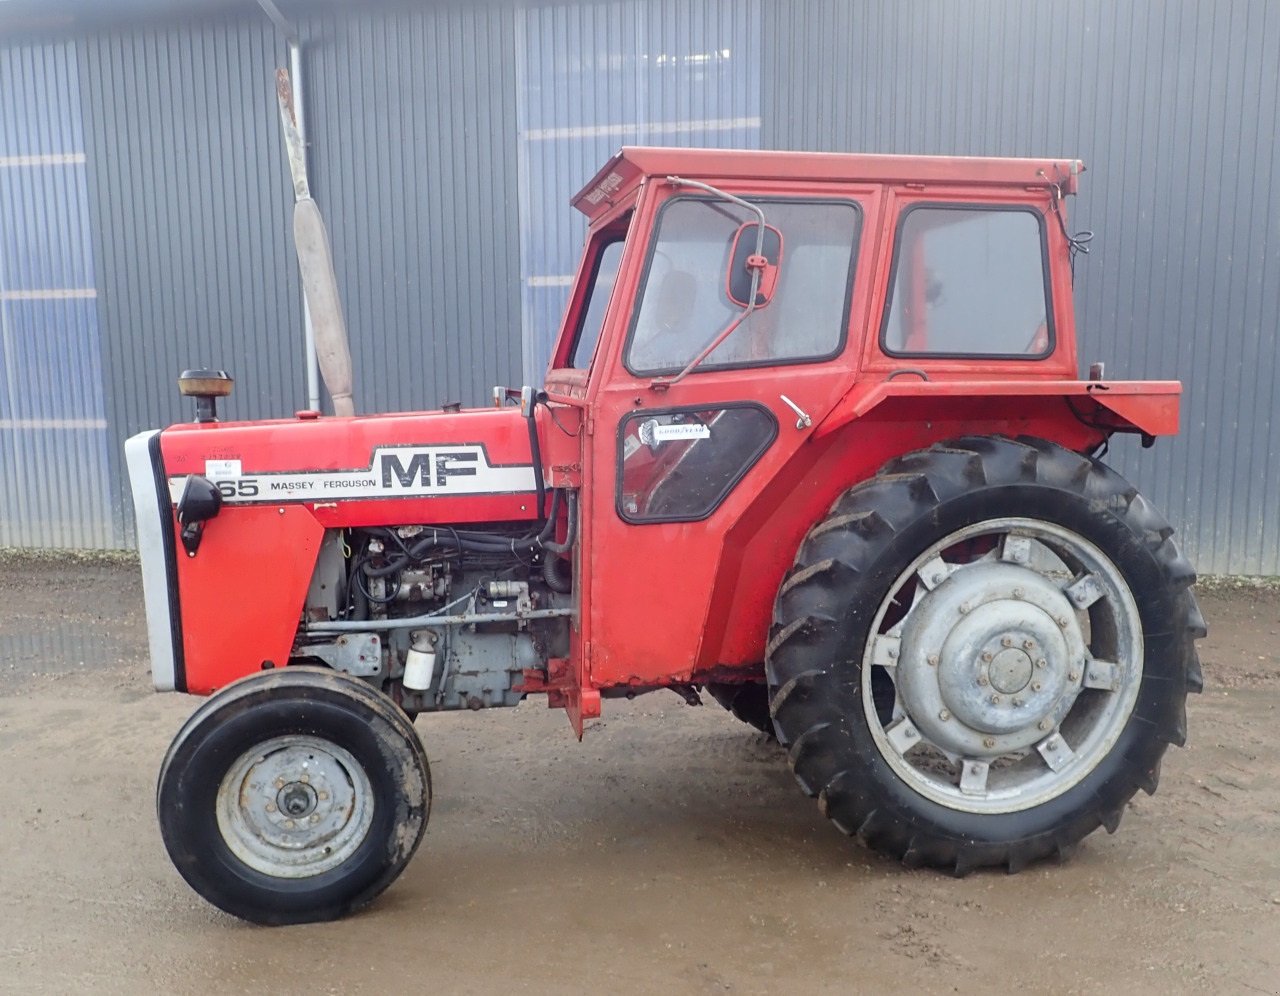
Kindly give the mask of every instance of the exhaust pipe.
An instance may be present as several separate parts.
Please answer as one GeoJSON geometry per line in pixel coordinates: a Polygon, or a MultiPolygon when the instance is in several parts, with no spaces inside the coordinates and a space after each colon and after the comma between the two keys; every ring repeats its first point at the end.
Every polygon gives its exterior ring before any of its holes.
{"type": "Polygon", "coordinates": [[[311,198],[304,160],[304,148],[294,113],[291,84],[287,70],[277,69],[277,94],[295,196],[293,231],[303,289],[310,315],[318,364],[337,416],[355,415],[352,387],[352,364],[345,322],[337,284],[328,232],[316,202],[311,198]]]}

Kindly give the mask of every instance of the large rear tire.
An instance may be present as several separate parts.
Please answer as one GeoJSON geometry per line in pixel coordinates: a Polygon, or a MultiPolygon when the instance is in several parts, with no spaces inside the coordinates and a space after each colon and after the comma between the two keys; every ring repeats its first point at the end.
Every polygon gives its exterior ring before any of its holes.
{"type": "Polygon", "coordinates": [[[1185,743],[1185,695],[1203,685],[1193,640],[1206,630],[1191,590],[1195,573],[1173,545],[1171,528],[1129,484],[1104,465],[1042,440],[972,436],[906,455],[845,494],[809,533],[777,598],[766,663],[774,722],[798,781],[840,829],[911,866],[938,866],[960,874],[985,865],[1017,870],[1040,858],[1063,855],[1100,825],[1114,832],[1126,803],[1139,788],[1154,792],[1166,745],[1185,743]]]}
{"type": "Polygon", "coordinates": [[[425,754],[410,721],[389,698],[355,678],[321,668],[293,667],[249,676],[214,695],[193,714],[171,744],[158,778],[157,809],[163,840],[173,862],[186,881],[209,902],[232,915],[260,924],[290,924],[337,919],[370,901],[390,885],[408,863],[421,840],[429,814],[432,784],[425,754]]]}

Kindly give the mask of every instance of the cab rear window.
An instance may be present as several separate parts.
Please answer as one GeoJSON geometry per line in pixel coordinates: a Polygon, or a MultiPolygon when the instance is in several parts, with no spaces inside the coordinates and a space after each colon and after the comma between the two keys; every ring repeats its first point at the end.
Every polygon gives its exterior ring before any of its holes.
{"type": "Polygon", "coordinates": [[[881,343],[885,352],[894,356],[970,356],[994,358],[1037,358],[1052,353],[1054,334],[1048,279],[1047,250],[1043,216],[1031,207],[981,208],[923,205],[906,209],[899,223],[881,343]]]}

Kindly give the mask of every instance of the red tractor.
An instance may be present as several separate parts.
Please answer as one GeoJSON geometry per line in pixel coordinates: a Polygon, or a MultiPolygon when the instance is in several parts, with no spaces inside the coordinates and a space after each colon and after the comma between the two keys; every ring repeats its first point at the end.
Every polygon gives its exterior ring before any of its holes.
{"type": "MultiPolygon", "coordinates": [[[[1100,825],[1113,832],[1135,790],[1154,791],[1165,746],[1185,742],[1185,695],[1203,684],[1193,641],[1206,630],[1169,525],[1133,487],[1098,459],[1115,431],[1153,437],[1177,433],[1180,384],[1078,379],[1071,261],[1082,240],[1067,231],[1063,200],[1077,188],[1081,162],[625,148],[572,201],[590,220],[584,251],[542,388],[496,389],[491,408],[220,423],[214,406],[231,384],[216,370],[184,374],[183,392],[197,398],[197,421],[135,436],[126,446],[136,509],[155,687],[209,696],[174,739],[158,782],[162,837],[181,875],[211,903],[252,922],[285,923],[336,918],[373,898],[400,874],[421,840],[432,799],[427,761],[412,722],[421,712],[511,706],[536,693],[565,710],[578,737],[606,699],[670,688],[695,705],[703,691],[781,744],[798,782],[840,830],[910,866],[1009,869],[1066,852],[1100,825]]],[[[316,327],[340,324],[323,230],[303,189],[295,229],[316,327]]],[[[345,410],[351,382],[343,343],[317,331],[331,392],[345,410]]]]}

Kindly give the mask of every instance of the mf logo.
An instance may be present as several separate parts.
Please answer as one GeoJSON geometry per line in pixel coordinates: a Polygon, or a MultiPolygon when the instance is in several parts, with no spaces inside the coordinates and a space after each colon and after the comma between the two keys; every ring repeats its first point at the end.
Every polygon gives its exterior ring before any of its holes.
{"type": "Polygon", "coordinates": [[[476,451],[460,450],[422,450],[407,457],[407,465],[398,453],[382,453],[380,460],[382,488],[393,488],[396,482],[402,488],[427,487],[447,488],[453,478],[476,477],[479,455],[476,451]]]}

